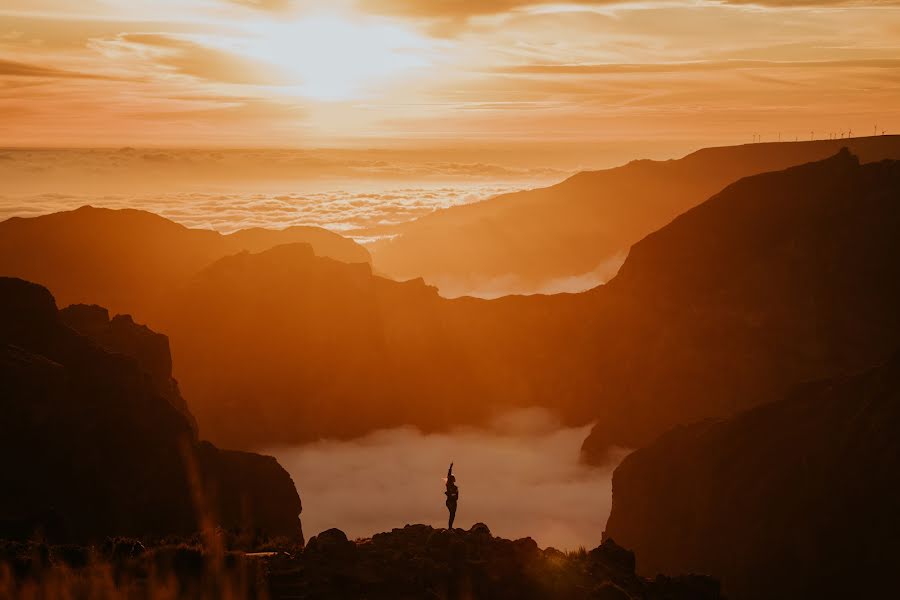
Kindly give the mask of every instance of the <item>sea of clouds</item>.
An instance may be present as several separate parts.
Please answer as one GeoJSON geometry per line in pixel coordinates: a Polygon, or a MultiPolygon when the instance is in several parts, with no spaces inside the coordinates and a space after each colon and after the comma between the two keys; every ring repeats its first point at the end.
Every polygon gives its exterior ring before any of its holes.
{"type": "Polygon", "coordinates": [[[87,204],[97,207],[118,209],[131,208],[152,212],[189,227],[211,229],[226,233],[253,227],[276,229],[297,225],[319,226],[353,237],[362,242],[370,241],[378,235],[371,232],[409,221],[439,209],[477,201],[518,189],[515,185],[462,184],[390,188],[377,191],[350,191],[339,189],[308,193],[239,191],[232,193],[181,192],[164,192],[140,194],[69,194],[59,193],[0,195],[0,220],[15,216],[29,217],[74,209],[87,204]]]}
{"type": "Polygon", "coordinates": [[[547,411],[530,408],[505,415],[486,428],[458,428],[445,433],[424,433],[411,427],[379,431],[352,441],[327,440],[297,447],[268,449],[292,475],[303,502],[302,524],[307,537],[336,526],[353,539],[413,523],[423,523],[438,527],[447,527],[443,479],[451,460],[461,493],[455,526],[467,528],[477,522],[486,522],[494,534],[512,539],[530,536],[542,547],[551,546],[565,550],[598,546],[611,508],[611,480],[613,465],[599,469],[579,463],[580,447],[591,426],[562,427],[547,411]]]}

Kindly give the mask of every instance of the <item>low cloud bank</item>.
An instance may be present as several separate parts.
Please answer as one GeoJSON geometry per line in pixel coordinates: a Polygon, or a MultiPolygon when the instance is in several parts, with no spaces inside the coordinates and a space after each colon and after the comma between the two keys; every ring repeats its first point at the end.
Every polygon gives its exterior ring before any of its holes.
{"type": "Polygon", "coordinates": [[[427,434],[410,427],[380,431],[352,441],[323,441],[303,446],[268,450],[291,474],[304,501],[303,523],[307,537],[336,526],[352,537],[365,537],[410,523],[424,523],[439,527],[447,527],[443,477],[452,460],[461,495],[455,526],[466,528],[479,521],[487,523],[494,534],[509,538],[533,537],[541,547],[552,546],[561,549],[591,548],[598,545],[611,507],[611,478],[613,466],[598,469],[578,463],[580,447],[591,426],[561,427],[546,411],[531,409],[507,414],[486,429],[462,428],[445,433],[427,434]]]}
{"type": "MultiPolygon", "coordinates": [[[[466,296],[491,299],[512,295],[520,295],[578,293],[589,290],[606,283],[615,276],[627,257],[627,252],[623,251],[613,255],[602,261],[593,270],[577,275],[565,276],[538,281],[534,281],[513,273],[503,276],[479,279],[471,276],[463,279],[450,276],[425,278],[428,283],[437,287],[444,298],[456,298],[466,296]]],[[[375,259],[377,264],[377,253],[375,259]]]]}

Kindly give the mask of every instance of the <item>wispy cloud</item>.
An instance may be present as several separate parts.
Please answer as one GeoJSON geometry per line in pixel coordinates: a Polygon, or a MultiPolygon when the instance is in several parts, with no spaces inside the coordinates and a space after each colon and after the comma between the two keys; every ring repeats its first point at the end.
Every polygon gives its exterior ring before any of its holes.
{"type": "Polygon", "coordinates": [[[47,79],[62,78],[105,79],[117,79],[106,75],[72,71],[50,67],[0,59],[0,76],[49,78],[47,79]]]}

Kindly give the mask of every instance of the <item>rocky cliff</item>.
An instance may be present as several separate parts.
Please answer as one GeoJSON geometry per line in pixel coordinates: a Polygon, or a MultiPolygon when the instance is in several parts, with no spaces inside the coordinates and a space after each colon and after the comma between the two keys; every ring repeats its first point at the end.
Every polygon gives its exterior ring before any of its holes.
{"type": "Polygon", "coordinates": [[[592,292],[597,387],[598,423],[584,447],[588,457],[600,461],[609,445],[638,447],[676,424],[735,412],[782,395],[794,383],[857,371],[887,358],[900,343],[900,316],[895,309],[900,300],[900,162],[890,161],[860,165],[856,157],[844,151],[827,160],[743,179],[635,245],[616,279],[592,292]]]}
{"type": "Polygon", "coordinates": [[[899,353],[882,365],[859,374],[796,386],[786,398],[756,408],[724,421],[711,421],[676,429],[626,458],[614,473],[612,511],[605,534],[636,550],[638,572],[650,576],[658,572],[700,572],[721,578],[727,597],[736,599],[892,597],[897,589],[890,575],[900,570],[900,512],[900,357],[899,353]]]}
{"type": "MultiPolygon", "coordinates": [[[[27,537],[39,531],[49,539],[86,540],[110,535],[155,536],[192,533],[199,528],[200,511],[225,529],[255,528],[267,534],[300,537],[300,500],[289,476],[272,458],[224,451],[198,441],[182,404],[166,396],[178,391],[160,379],[170,364],[162,351],[165,340],[125,319],[104,322],[106,314],[92,308],[93,317],[79,322],[86,330],[88,321],[95,324],[98,343],[66,326],[46,288],[17,279],[0,277],[0,451],[5,490],[0,499],[0,536],[27,537]]],[[[72,321],[83,308],[66,313],[72,321]]]]}
{"type": "Polygon", "coordinates": [[[128,356],[136,360],[140,369],[150,376],[150,380],[158,393],[172,404],[189,422],[193,431],[197,432],[196,420],[189,410],[176,381],[172,376],[172,363],[168,337],[154,331],[144,325],[137,324],[130,315],[116,315],[110,320],[108,309],[95,305],[71,305],[59,311],[59,317],[66,326],[87,337],[107,351],[128,356]]]}

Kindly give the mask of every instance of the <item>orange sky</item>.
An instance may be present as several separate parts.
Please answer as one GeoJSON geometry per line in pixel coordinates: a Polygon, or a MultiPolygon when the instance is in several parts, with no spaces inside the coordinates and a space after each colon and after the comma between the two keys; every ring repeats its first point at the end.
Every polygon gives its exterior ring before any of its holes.
{"type": "Polygon", "coordinates": [[[900,128],[900,0],[867,3],[824,0],[766,0],[761,4],[683,0],[546,3],[524,0],[3,0],[0,7],[0,145],[79,146],[153,145],[166,146],[454,146],[484,142],[513,146],[550,140],[582,143],[615,140],[688,140],[700,143],[740,143],[761,132],[765,140],[807,138],[853,129],[855,136],[900,128]]]}

